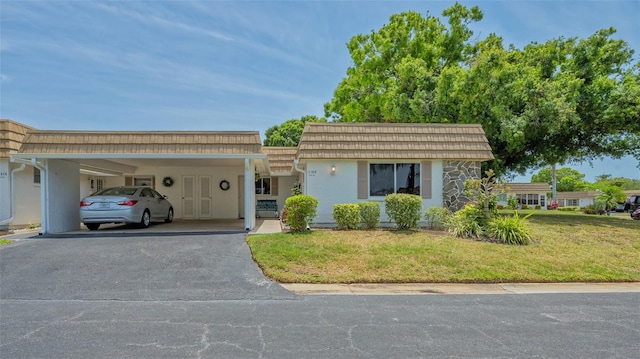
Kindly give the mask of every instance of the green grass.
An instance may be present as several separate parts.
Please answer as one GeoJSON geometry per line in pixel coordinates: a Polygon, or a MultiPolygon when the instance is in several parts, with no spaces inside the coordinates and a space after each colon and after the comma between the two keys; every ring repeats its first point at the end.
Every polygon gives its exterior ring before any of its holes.
{"type": "MultiPolygon", "coordinates": [[[[513,246],[456,238],[445,232],[431,231],[399,231],[389,230],[353,231],[315,230],[299,234],[285,233],[249,236],[248,241],[256,261],[268,276],[279,282],[301,283],[463,282],[470,283],[517,282],[595,282],[640,281],[640,222],[630,220],[627,216],[589,216],[578,213],[551,211],[536,211],[534,215],[528,218],[533,243],[527,246],[513,246]]],[[[518,211],[522,215],[528,211],[518,211]]]]}
{"type": "Polygon", "coordinates": [[[12,243],[13,241],[8,239],[4,239],[0,238],[0,246],[12,243]]]}

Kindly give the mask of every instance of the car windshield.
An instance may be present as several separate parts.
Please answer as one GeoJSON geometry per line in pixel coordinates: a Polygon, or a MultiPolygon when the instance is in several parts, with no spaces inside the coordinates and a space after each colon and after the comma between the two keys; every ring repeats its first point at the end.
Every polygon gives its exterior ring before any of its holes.
{"type": "Polygon", "coordinates": [[[137,188],[133,187],[120,187],[116,188],[109,188],[95,193],[93,196],[132,196],[137,190],[137,188]]]}

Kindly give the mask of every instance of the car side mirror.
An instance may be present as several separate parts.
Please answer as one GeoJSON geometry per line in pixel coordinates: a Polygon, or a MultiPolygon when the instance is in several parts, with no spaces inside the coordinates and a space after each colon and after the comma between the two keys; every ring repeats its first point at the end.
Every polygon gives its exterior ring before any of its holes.
{"type": "Polygon", "coordinates": [[[166,200],[168,200],[169,197],[167,195],[163,195],[163,197],[162,198],[166,200]]]}

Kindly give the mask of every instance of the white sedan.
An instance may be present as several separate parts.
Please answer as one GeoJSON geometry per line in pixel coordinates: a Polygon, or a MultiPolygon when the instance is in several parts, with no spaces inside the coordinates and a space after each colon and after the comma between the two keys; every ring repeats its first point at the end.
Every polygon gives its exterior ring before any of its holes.
{"type": "Polygon", "coordinates": [[[80,203],[80,218],[82,223],[90,230],[97,230],[102,223],[136,223],[145,228],[153,221],[162,221],[169,223],[173,221],[174,211],[172,205],[166,197],[149,187],[116,187],[104,189],[82,199],[80,203]]]}

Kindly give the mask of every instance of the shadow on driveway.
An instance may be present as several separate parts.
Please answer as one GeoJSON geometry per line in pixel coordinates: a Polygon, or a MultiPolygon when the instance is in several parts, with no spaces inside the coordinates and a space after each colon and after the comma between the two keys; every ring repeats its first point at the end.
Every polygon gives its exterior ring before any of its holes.
{"type": "Polygon", "coordinates": [[[181,235],[177,233],[121,234],[111,233],[107,236],[84,236],[70,235],[53,238],[49,237],[23,241],[0,248],[0,298],[6,300],[12,299],[35,300],[111,300],[134,301],[181,301],[296,299],[295,295],[265,277],[253,260],[244,233],[226,233],[220,234],[201,232],[181,235]]]}

